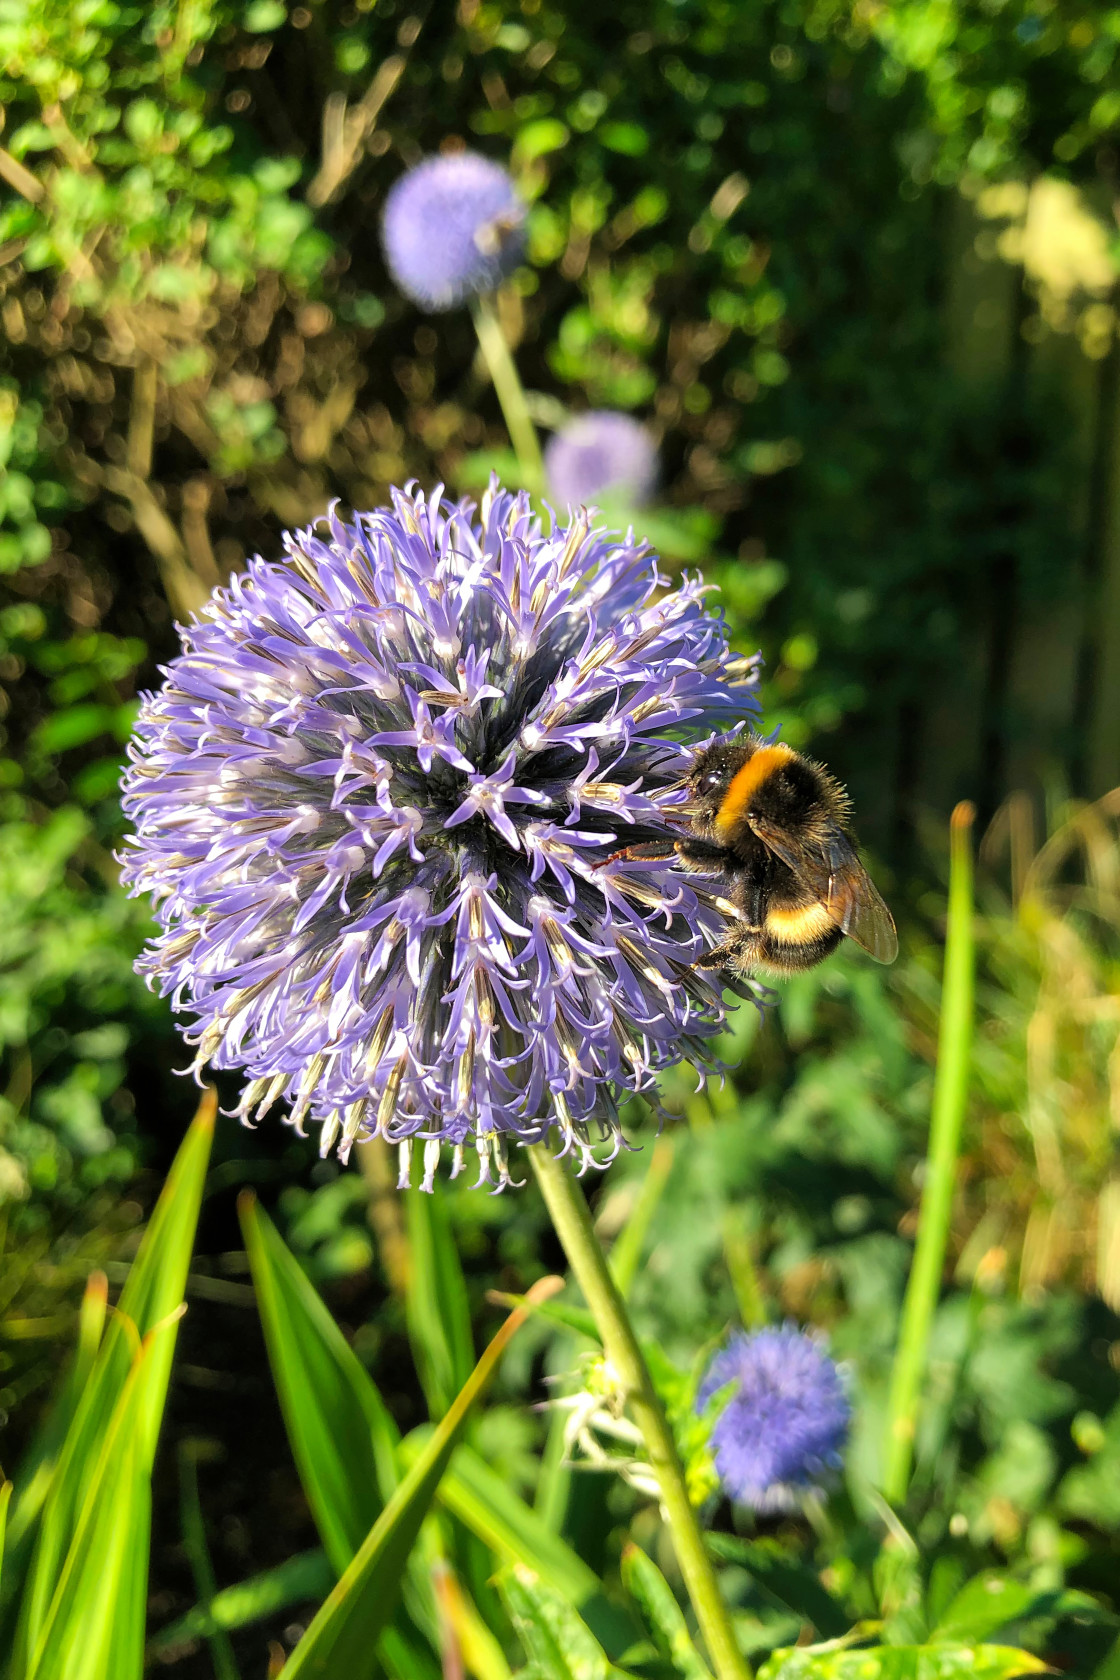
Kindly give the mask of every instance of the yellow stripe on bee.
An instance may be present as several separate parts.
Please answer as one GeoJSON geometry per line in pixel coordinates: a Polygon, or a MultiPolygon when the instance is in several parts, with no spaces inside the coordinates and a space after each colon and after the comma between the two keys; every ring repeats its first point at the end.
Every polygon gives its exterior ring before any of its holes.
{"type": "Polygon", "coordinates": [[[769,908],[765,920],[765,931],[781,944],[801,945],[815,940],[826,933],[834,931],[836,925],[823,904],[815,903],[795,908],[769,908]]]}
{"type": "Polygon", "coordinates": [[[716,833],[721,839],[729,836],[747,809],[753,796],[766,778],[782,765],[796,756],[788,746],[778,744],[758,748],[732,779],[716,817],[715,824],[716,833]]]}

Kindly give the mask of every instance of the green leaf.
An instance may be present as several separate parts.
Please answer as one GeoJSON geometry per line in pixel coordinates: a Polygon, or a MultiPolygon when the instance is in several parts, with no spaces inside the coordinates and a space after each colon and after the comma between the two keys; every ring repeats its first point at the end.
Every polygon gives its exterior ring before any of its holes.
{"type": "Polygon", "coordinates": [[[611,1248],[609,1259],[610,1269],[624,1298],[628,1296],[639,1267],[649,1229],[664,1191],[673,1162],[674,1144],[669,1138],[660,1138],[653,1147],[647,1168],[630,1214],[611,1248]]]}
{"type": "Polygon", "coordinates": [[[409,1339],[431,1416],[441,1417],[468,1378],[475,1362],[468,1297],[460,1261],[447,1216],[442,1191],[438,1185],[430,1193],[413,1188],[404,1195],[412,1260],[406,1306],[409,1339]]]}
{"type": "Polygon", "coordinates": [[[118,1647],[139,1648],[143,1633],[143,1592],[138,1573],[148,1569],[148,1483],[165,1400],[180,1313],[214,1130],[216,1094],[207,1090],[168,1175],[118,1303],[78,1399],[43,1502],[16,1635],[14,1672],[29,1671],[31,1654],[40,1650],[63,1572],[74,1572],[73,1546],[89,1526],[89,1488],[106,1472],[104,1462],[108,1434],[119,1422],[119,1411],[126,1390],[130,1397],[127,1455],[114,1462],[113,1474],[131,1513],[123,1537],[114,1530],[107,1542],[119,1579],[129,1590],[113,1606],[118,1647]],[[136,1354],[145,1348],[143,1382],[136,1381],[136,1354]],[[131,1575],[119,1546],[132,1549],[131,1575]]]}
{"type": "Polygon", "coordinates": [[[205,1603],[197,1605],[163,1629],[149,1643],[149,1655],[158,1657],[186,1643],[209,1637],[219,1630],[230,1631],[241,1628],[296,1605],[322,1601],[338,1578],[323,1550],[317,1548],[288,1559],[283,1564],[219,1591],[205,1603]]]}
{"type": "Polygon", "coordinates": [[[1015,1676],[1046,1671],[1047,1665],[1032,1654],[1012,1648],[993,1645],[968,1645],[945,1642],[916,1646],[898,1646],[824,1651],[807,1648],[775,1652],[758,1672],[757,1680],[956,1680],[1011,1680],[1015,1676]]]}
{"type": "Polygon", "coordinates": [[[789,1556],[777,1542],[766,1540],[748,1542],[727,1534],[712,1533],[707,1537],[710,1549],[716,1556],[744,1567],[764,1591],[779,1604],[810,1623],[824,1639],[838,1638],[848,1631],[853,1620],[842,1604],[827,1591],[814,1571],[789,1556]]]}
{"type": "Polygon", "coordinates": [[[569,137],[569,129],[556,118],[542,118],[530,122],[520,130],[515,140],[512,155],[515,166],[531,162],[540,157],[563,148],[569,137]]]}
{"type": "Polygon", "coordinates": [[[710,1680],[710,1672],[689,1635],[684,1615],[668,1583],[655,1564],[637,1545],[630,1543],[624,1547],[622,1558],[622,1579],[627,1590],[640,1606],[658,1648],[686,1680],[710,1680]]]}
{"type": "Polygon", "coordinates": [[[347,1568],[398,1482],[396,1459],[398,1431],[376,1388],[298,1264],[250,1192],[240,1199],[239,1211],[262,1320],[269,1357],[297,1470],[327,1554],[339,1576],[347,1568]]]}
{"type": "Polygon", "coordinates": [[[543,1680],[608,1680],[615,1673],[604,1651],[570,1603],[560,1594],[523,1565],[515,1565],[500,1573],[498,1584],[504,1602],[536,1676],[543,1680]]]}
{"type": "Polygon", "coordinates": [[[8,1527],[9,1564],[33,1536],[33,1526],[49,1490],[56,1460],[64,1442],[81,1395],[91,1374],[104,1327],[107,1304],[107,1281],[103,1273],[95,1272],[88,1279],[79,1313],[77,1345],[72,1363],[51,1409],[21,1462],[16,1477],[17,1492],[13,1500],[8,1527]]]}
{"type": "Polygon", "coordinates": [[[601,1346],[601,1340],[592,1315],[585,1309],[573,1307],[551,1301],[541,1301],[534,1305],[529,1296],[494,1291],[487,1297],[498,1304],[512,1308],[525,1307],[536,1315],[566,1330],[572,1330],[601,1346]]]}
{"type": "Polygon", "coordinates": [[[605,147],[620,154],[632,157],[644,156],[649,147],[650,139],[648,131],[637,123],[629,122],[614,122],[600,125],[596,130],[596,137],[605,147]]]}
{"type": "MultiPolygon", "coordinates": [[[[437,1488],[462,1433],[471,1408],[488,1383],[508,1342],[528,1315],[524,1310],[513,1313],[495,1336],[423,1451],[393,1494],[358,1553],[322,1607],[284,1669],[284,1680],[364,1680],[378,1672],[376,1645],[393,1612],[406,1564],[437,1488]]],[[[560,1280],[548,1277],[534,1287],[539,1294],[560,1288],[560,1280]]]]}
{"type": "Polygon", "coordinates": [[[33,745],[39,751],[51,754],[59,753],[88,742],[111,730],[114,717],[114,708],[94,703],[83,703],[55,712],[38,725],[33,734],[33,745]]]}
{"type": "Polygon", "coordinates": [[[147,1423],[152,1403],[152,1390],[161,1384],[164,1350],[174,1342],[177,1315],[149,1333],[138,1351],[106,1427],[76,1518],[73,1539],[58,1575],[57,1584],[33,1643],[28,1644],[27,1680],[131,1680],[142,1671],[143,1619],[150,1531],[150,1460],[147,1454],[147,1423]]]}
{"type": "Polygon", "coordinates": [[[1120,1637],[1118,1637],[1111,1649],[1093,1672],[1090,1680],[1120,1680],[1120,1637]]]}
{"type": "Polygon", "coordinates": [[[282,26],[287,20],[287,9],[281,0],[251,0],[245,11],[243,19],[243,26],[247,31],[260,33],[272,31],[282,26]]]}
{"type": "MultiPolygon", "coordinates": [[[[597,1575],[566,1542],[548,1526],[467,1443],[458,1448],[439,1486],[439,1502],[489,1547],[501,1561],[523,1563],[576,1604],[595,1596],[601,1588],[597,1575]]],[[[401,1445],[405,1462],[415,1461],[432,1431],[422,1428],[412,1432],[401,1445]]]]}
{"type": "Polygon", "coordinates": [[[3,1570],[7,1531],[7,1517],[12,1487],[10,1482],[5,1481],[0,1487],[0,1586],[4,1578],[3,1570]]]}
{"type": "Polygon", "coordinates": [[[1011,1622],[1031,1613],[1032,1607],[1042,1602],[1048,1604],[1053,1601],[1053,1594],[1039,1594],[1037,1590],[1000,1572],[986,1572],[968,1581],[949,1604],[932,1632],[935,1638],[965,1642],[983,1640],[1011,1622]]]}

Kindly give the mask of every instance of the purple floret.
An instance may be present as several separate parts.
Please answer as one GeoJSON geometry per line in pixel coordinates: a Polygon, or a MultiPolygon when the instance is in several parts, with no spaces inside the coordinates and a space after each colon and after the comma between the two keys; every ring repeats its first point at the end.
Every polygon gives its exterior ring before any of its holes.
{"type": "Polygon", "coordinates": [[[410,299],[431,312],[451,309],[477,294],[493,290],[515,269],[523,253],[525,208],[508,173],[501,166],[471,151],[427,159],[403,175],[389,191],[383,214],[382,235],[387,264],[396,283],[410,299]]]}
{"type": "Polygon", "coordinates": [[[592,411],[570,420],[550,441],[545,452],[546,475],[551,495],[561,505],[573,507],[593,501],[605,492],[614,492],[636,508],[646,504],[653,492],[657,477],[657,453],[647,429],[627,414],[611,411],[592,411]]]}
{"type": "Polygon", "coordinates": [[[735,1334],[712,1361],[696,1399],[700,1412],[710,1398],[729,1384],[735,1385],[711,1432],[711,1446],[722,1485],[732,1499],[763,1512],[794,1508],[800,1494],[820,1483],[838,1466],[849,1428],[850,1406],[839,1369],[816,1339],[792,1326],[735,1334]]]}
{"type": "Polygon", "coordinates": [[[618,1148],[618,1092],[651,1091],[658,1070],[703,1050],[724,1019],[718,982],[688,965],[720,937],[721,911],[702,881],[664,863],[602,862],[624,844],[665,837],[691,751],[679,738],[754,711],[752,660],[734,660],[698,577],[669,591],[645,545],[590,529],[587,517],[545,533],[527,501],[491,486],[480,505],[394,490],[392,505],[345,522],[335,514],[285,538],[285,563],[254,558],[185,630],[162,689],[144,697],[125,781],[125,807],[135,826],[123,867],[133,893],[151,893],[162,932],[140,964],[176,1007],[193,1012],[194,1067],[243,1068],[248,1079],[237,1113],[250,1122],[285,1098],[297,1129],[309,1115],[322,1126],[322,1151],[375,1135],[402,1146],[404,1176],[413,1142],[423,1144],[427,1185],[446,1144],[458,1171],[466,1146],[478,1150],[482,1178],[507,1182],[506,1144],[557,1137],[586,1164],[596,1138],[618,1148]]]}

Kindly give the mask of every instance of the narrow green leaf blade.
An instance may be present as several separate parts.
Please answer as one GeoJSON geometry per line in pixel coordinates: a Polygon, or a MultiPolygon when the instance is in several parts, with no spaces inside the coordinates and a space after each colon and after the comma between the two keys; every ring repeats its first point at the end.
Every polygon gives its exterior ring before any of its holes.
{"type": "Polygon", "coordinates": [[[323,1549],[317,1548],[288,1559],[281,1565],[218,1591],[204,1603],[195,1606],[155,1635],[148,1645],[150,1658],[169,1656],[180,1646],[211,1636],[215,1631],[234,1631],[295,1605],[322,1601],[338,1578],[323,1549]]]}
{"type": "MultiPolygon", "coordinates": [[[[501,1561],[522,1563],[577,1605],[600,1591],[598,1576],[560,1536],[551,1531],[537,1513],[510,1488],[472,1447],[465,1443],[459,1446],[439,1486],[438,1501],[489,1547],[501,1561]]],[[[423,1426],[410,1434],[401,1445],[405,1463],[415,1462],[432,1431],[423,1426]]]]}
{"type": "Polygon", "coordinates": [[[152,1391],[161,1385],[167,1344],[174,1341],[176,1322],[173,1318],[149,1333],[137,1354],[103,1436],[78,1514],[73,1537],[27,1668],[28,1680],[130,1680],[141,1673],[144,1607],[150,1532],[150,1477],[145,1426],[152,1404],[152,1391]]]}
{"type": "Polygon", "coordinates": [[[622,1562],[623,1584],[642,1609],[656,1645],[685,1680],[711,1680],[710,1672],[689,1635],[684,1615],[671,1588],[659,1569],[641,1548],[631,1542],[623,1549],[622,1562]]]}
{"type": "Polygon", "coordinates": [[[270,1361],[295,1462],[328,1558],[339,1576],[347,1568],[398,1482],[396,1451],[399,1433],[375,1386],[278,1232],[249,1193],[240,1198],[239,1210],[270,1361]]]}
{"type": "Polygon", "coordinates": [[[211,1148],[216,1112],[216,1094],[206,1091],[166,1180],[125,1285],[77,1401],[43,1501],[32,1559],[27,1574],[15,1644],[15,1673],[27,1668],[32,1652],[40,1648],[50,1604],[54,1599],[112,1420],[130,1377],[138,1350],[156,1327],[168,1325],[171,1332],[151,1342],[145,1382],[136,1390],[134,1428],[138,1473],[150,1475],[175,1343],[175,1326],[182,1302],[211,1148]]]}
{"type": "Polygon", "coordinates": [[[91,1375],[104,1328],[109,1285],[103,1272],[95,1272],[88,1278],[79,1313],[77,1342],[70,1368],[44,1421],[21,1461],[14,1480],[15,1489],[9,1523],[9,1541],[13,1549],[18,1548],[31,1529],[47,1495],[56,1462],[82,1394],[91,1375]]]}
{"type": "MultiPolygon", "coordinates": [[[[393,1613],[407,1561],[436,1490],[465,1425],[471,1407],[490,1380],[507,1343],[526,1317],[525,1310],[512,1314],[493,1339],[428,1444],[392,1496],[359,1551],[284,1668],[284,1680],[365,1680],[376,1672],[375,1645],[393,1613]]],[[[562,1287],[559,1279],[548,1278],[535,1285],[536,1295],[562,1287]]]]}
{"type": "Polygon", "coordinates": [[[440,1418],[468,1379],[475,1361],[468,1295],[457,1250],[450,1226],[440,1185],[429,1192],[414,1188],[405,1193],[411,1261],[410,1282],[406,1298],[406,1314],[411,1347],[431,1415],[440,1418]]]}
{"type": "Polygon", "coordinates": [[[5,1556],[7,1537],[7,1519],[12,1487],[11,1482],[4,1482],[0,1487],[0,1585],[2,1585],[4,1574],[5,1556]]]}

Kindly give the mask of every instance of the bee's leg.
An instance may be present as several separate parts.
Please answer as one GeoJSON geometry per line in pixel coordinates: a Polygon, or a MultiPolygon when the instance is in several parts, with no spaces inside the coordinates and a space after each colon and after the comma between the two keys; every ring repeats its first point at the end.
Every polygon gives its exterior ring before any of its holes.
{"type": "Polygon", "coordinates": [[[740,924],[731,937],[722,944],[704,953],[691,964],[694,969],[702,971],[719,971],[739,977],[749,977],[757,966],[759,958],[759,941],[760,929],[740,924]]]}
{"type": "Polygon", "coordinates": [[[601,868],[615,861],[675,861],[678,856],[678,844],[672,840],[636,844],[615,852],[595,866],[601,868]]]}
{"type": "Polygon", "coordinates": [[[735,945],[728,943],[711,949],[695,960],[690,966],[694,969],[702,971],[715,971],[729,969],[736,954],[737,949],[735,945]]]}

